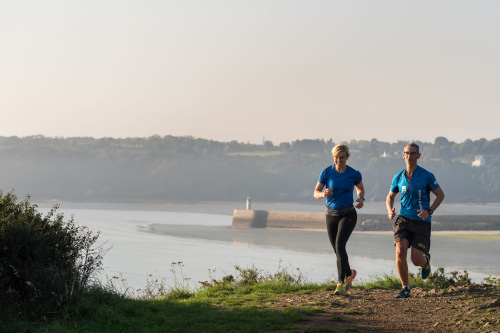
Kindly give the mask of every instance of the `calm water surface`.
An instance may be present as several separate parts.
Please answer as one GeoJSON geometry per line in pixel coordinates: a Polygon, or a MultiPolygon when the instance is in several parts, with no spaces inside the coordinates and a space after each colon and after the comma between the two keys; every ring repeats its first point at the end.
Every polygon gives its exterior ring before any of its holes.
{"type": "MultiPolygon", "coordinates": [[[[321,282],[336,278],[336,267],[334,255],[325,232],[318,232],[246,229],[231,229],[233,209],[245,209],[245,204],[226,203],[198,204],[131,204],[62,203],[58,211],[68,217],[72,215],[77,223],[101,232],[99,242],[110,249],[104,258],[104,270],[101,277],[104,281],[113,276],[122,276],[132,288],[143,288],[150,273],[157,278],[165,278],[171,287],[178,283],[185,283],[193,288],[198,286],[198,281],[205,281],[236,273],[234,266],[249,267],[253,265],[267,272],[274,273],[281,266],[293,272],[300,272],[312,281],[321,282]],[[181,262],[182,273],[177,265],[171,264],[181,262]]],[[[463,240],[433,237],[431,250],[433,267],[444,267],[446,271],[467,270],[474,281],[479,282],[487,275],[500,275],[500,242],[463,240]]],[[[358,278],[366,280],[375,275],[388,274],[397,275],[394,260],[394,249],[392,235],[354,233],[348,243],[351,266],[358,270],[358,278]]],[[[471,205],[442,205],[439,210],[441,214],[477,214],[500,215],[500,205],[477,206],[471,205]]],[[[314,205],[286,203],[254,204],[251,209],[310,211],[323,211],[323,205],[319,203],[314,205]]],[[[368,203],[360,213],[385,213],[384,203],[368,203]]],[[[40,211],[44,213],[50,209],[51,204],[39,203],[40,211]]],[[[410,266],[413,273],[418,269],[410,266]]]]}

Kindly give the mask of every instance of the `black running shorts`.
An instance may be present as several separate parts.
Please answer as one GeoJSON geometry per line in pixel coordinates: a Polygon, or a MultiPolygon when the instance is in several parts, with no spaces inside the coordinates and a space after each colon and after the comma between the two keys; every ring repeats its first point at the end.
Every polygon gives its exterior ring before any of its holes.
{"type": "Polygon", "coordinates": [[[395,245],[403,239],[407,239],[409,242],[409,246],[412,246],[430,256],[429,252],[430,250],[431,223],[424,221],[412,219],[399,215],[393,225],[394,239],[395,245]]]}

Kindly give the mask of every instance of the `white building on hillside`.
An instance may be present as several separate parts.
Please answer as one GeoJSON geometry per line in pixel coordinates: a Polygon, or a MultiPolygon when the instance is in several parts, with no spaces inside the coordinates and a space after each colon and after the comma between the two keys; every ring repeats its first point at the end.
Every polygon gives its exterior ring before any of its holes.
{"type": "Polygon", "coordinates": [[[476,156],[474,161],[472,162],[472,166],[475,167],[480,167],[485,166],[486,163],[485,160],[484,156],[480,155],[476,156]]]}

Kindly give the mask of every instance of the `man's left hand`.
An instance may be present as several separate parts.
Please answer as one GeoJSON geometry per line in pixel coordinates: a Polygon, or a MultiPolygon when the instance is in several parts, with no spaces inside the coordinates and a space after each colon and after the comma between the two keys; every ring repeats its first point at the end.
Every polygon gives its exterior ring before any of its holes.
{"type": "Polygon", "coordinates": [[[428,211],[428,210],[419,209],[418,212],[419,212],[418,216],[424,220],[428,219],[430,216],[429,212],[428,211]]]}

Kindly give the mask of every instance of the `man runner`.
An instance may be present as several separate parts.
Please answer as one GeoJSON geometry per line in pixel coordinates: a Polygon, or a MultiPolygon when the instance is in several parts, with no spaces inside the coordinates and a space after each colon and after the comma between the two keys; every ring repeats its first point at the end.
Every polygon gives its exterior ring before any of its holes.
{"type": "Polygon", "coordinates": [[[411,248],[411,260],[414,265],[421,267],[421,279],[426,279],[430,273],[430,254],[431,216],[444,199],[444,194],[434,175],[416,164],[421,155],[417,144],[411,143],[404,147],[403,156],[406,164],[406,168],[394,176],[390,190],[386,200],[386,204],[389,219],[392,220],[396,215],[394,201],[397,193],[401,193],[401,209],[393,227],[396,250],[396,263],[399,276],[402,286],[402,290],[396,294],[396,298],[405,298],[410,296],[409,279],[407,257],[408,248],[411,248]],[[430,191],[436,196],[434,202],[430,205],[430,191]]]}

